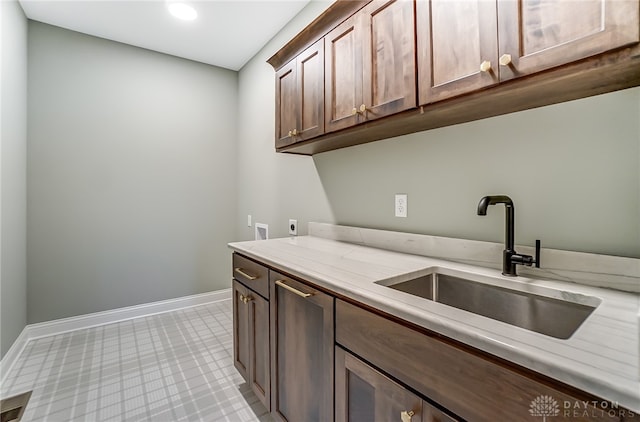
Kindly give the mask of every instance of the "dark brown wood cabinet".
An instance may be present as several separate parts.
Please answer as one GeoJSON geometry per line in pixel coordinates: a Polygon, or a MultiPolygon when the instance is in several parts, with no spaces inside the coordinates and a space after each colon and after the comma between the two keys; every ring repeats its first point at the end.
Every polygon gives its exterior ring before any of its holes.
{"type": "Polygon", "coordinates": [[[325,64],[325,104],[326,132],[334,131],[403,111],[416,106],[416,95],[415,86],[416,70],[415,66],[414,3],[409,0],[374,0],[325,36],[325,50],[327,54],[325,64]]]}
{"type": "Polygon", "coordinates": [[[332,420],[333,416],[334,308],[334,298],[308,285],[271,270],[271,328],[272,414],[277,420],[292,422],[323,422],[332,420]]]}
{"type": "Polygon", "coordinates": [[[435,333],[421,332],[408,326],[341,300],[336,300],[336,343],[358,356],[459,417],[471,421],[519,421],[526,422],[531,420],[534,401],[539,397],[550,397],[558,406],[558,413],[553,414],[554,420],[579,421],[599,420],[608,421],[620,421],[620,412],[608,413],[607,409],[594,408],[593,403],[602,403],[602,400],[514,365],[505,363],[494,357],[463,345],[457,344],[435,333]],[[559,411],[565,403],[582,405],[586,402],[588,407],[577,413],[559,411]]]}
{"type": "MultiPolygon", "coordinates": [[[[366,0],[338,0],[268,61],[277,71],[276,151],[309,155],[378,140],[591,96],[640,85],[640,2],[636,0],[366,0]],[[297,76],[296,56],[319,40],[324,43],[324,94],[319,105],[324,110],[324,130],[301,131],[295,112],[298,107],[296,96],[297,76]]],[[[308,120],[314,122],[318,113],[308,120]]]]}
{"type": "Polygon", "coordinates": [[[335,422],[386,422],[390,421],[409,422],[454,422],[455,419],[429,404],[413,393],[340,347],[336,347],[335,356],[335,398],[335,422]]]}
{"type": "Polygon", "coordinates": [[[322,39],[308,48],[277,72],[276,77],[276,146],[281,147],[322,135],[324,130],[324,45],[322,39]]]}
{"type": "Polygon", "coordinates": [[[268,289],[268,268],[234,253],[233,259],[234,279],[232,283],[233,313],[234,365],[245,380],[250,384],[253,391],[266,408],[270,410],[270,335],[268,289]],[[266,298],[262,296],[266,292],[266,298]]]}
{"type": "Polygon", "coordinates": [[[498,83],[498,52],[496,2],[489,0],[421,0],[416,2],[416,18],[419,104],[427,104],[483,88],[498,83]]]}
{"type": "Polygon", "coordinates": [[[413,422],[492,421],[501,420],[529,422],[534,415],[536,402],[541,397],[558,405],[558,413],[545,413],[554,420],[579,421],[619,421],[635,417],[634,413],[620,408],[612,411],[602,399],[558,381],[375,309],[327,291],[322,291],[307,282],[287,276],[252,259],[234,253],[233,310],[234,365],[276,420],[291,422],[365,422],[408,421],[413,422]],[[259,294],[268,285],[268,295],[259,294]]]}
{"type": "Polygon", "coordinates": [[[419,104],[426,104],[480,89],[504,81],[549,69],[640,42],[638,4],[637,0],[583,0],[579,1],[551,0],[542,2],[538,0],[467,0],[463,1],[439,0],[425,0],[416,2],[417,14],[417,33],[419,104]]]}
{"type": "Polygon", "coordinates": [[[555,0],[498,0],[498,25],[500,80],[506,80],[526,75],[569,63],[640,42],[639,5],[638,0],[583,0],[577,1],[555,0]]]}

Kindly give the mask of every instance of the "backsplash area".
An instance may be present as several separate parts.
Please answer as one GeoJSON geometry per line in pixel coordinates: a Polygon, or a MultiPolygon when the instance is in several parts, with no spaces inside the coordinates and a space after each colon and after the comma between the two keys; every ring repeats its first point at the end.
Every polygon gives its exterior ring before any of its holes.
{"type": "MultiPolygon", "coordinates": [[[[308,226],[308,235],[329,239],[400,252],[449,260],[479,266],[499,269],[502,265],[503,244],[488,242],[398,232],[311,222],[308,226]]],[[[544,242],[541,251],[541,268],[534,268],[519,266],[518,270],[520,274],[534,277],[565,281],[631,292],[640,293],[640,259],[549,249],[544,248],[544,242]]],[[[516,250],[520,253],[533,255],[534,247],[516,245],[516,250]]]]}

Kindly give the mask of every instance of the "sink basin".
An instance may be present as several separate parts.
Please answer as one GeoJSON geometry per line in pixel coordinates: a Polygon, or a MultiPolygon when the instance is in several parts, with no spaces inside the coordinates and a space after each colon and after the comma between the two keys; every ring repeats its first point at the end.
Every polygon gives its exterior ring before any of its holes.
{"type": "MultiPolygon", "coordinates": [[[[600,299],[593,297],[549,290],[557,294],[568,296],[571,300],[534,293],[492,285],[454,275],[434,271],[420,277],[391,284],[383,281],[377,283],[387,287],[499,321],[560,339],[568,339],[599,305],[600,299]]],[[[541,291],[546,289],[538,287],[541,291]]]]}

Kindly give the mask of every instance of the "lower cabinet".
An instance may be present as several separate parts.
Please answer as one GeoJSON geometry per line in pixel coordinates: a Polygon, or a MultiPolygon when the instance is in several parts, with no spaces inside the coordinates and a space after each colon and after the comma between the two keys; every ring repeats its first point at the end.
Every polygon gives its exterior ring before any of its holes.
{"type": "Polygon", "coordinates": [[[271,394],[272,415],[276,420],[292,422],[325,422],[333,420],[334,304],[334,298],[307,285],[271,270],[270,274],[271,322],[271,330],[272,390],[271,394]]]}
{"type": "Polygon", "coordinates": [[[634,418],[635,413],[622,409],[614,412],[606,408],[604,400],[526,369],[358,303],[349,302],[317,289],[312,284],[286,276],[256,261],[234,253],[233,315],[234,365],[277,422],[440,422],[463,420],[478,422],[510,421],[530,422],[537,417],[553,417],[554,421],[619,421],[634,418]],[[580,405],[580,412],[566,407],[580,405]]]}
{"type": "Polygon", "coordinates": [[[419,397],[343,349],[337,346],[335,350],[335,422],[454,422],[455,420],[423,400],[419,397]]]}
{"type": "Polygon", "coordinates": [[[234,365],[243,377],[251,386],[253,391],[267,409],[270,409],[270,370],[269,347],[269,302],[265,299],[236,280],[233,280],[233,297],[234,357],[234,365]]]}

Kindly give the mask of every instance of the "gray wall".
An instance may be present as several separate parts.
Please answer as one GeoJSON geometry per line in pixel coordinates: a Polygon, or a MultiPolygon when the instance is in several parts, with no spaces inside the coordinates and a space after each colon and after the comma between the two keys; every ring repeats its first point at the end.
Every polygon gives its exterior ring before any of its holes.
{"type": "Polygon", "coordinates": [[[230,287],[230,267],[226,244],[234,239],[236,192],[234,181],[236,155],[237,73],[113,42],[30,21],[29,30],[28,262],[28,322],[32,323],[193,294],[230,287]]]}
{"type": "Polygon", "coordinates": [[[27,139],[27,20],[16,0],[0,1],[0,53],[0,157],[0,239],[0,358],[3,357],[26,324],[27,311],[26,222],[26,161],[27,139]]]}
{"type": "Polygon", "coordinates": [[[236,223],[238,240],[254,239],[254,228],[247,226],[247,215],[252,215],[253,221],[269,224],[269,234],[271,238],[287,236],[288,218],[298,219],[298,235],[306,234],[306,224],[310,221],[318,221],[329,222],[333,221],[331,208],[314,164],[312,157],[276,154],[274,145],[275,127],[275,81],[273,68],[265,61],[308,24],[330,4],[325,1],[312,1],[305,9],[240,70],[239,77],[239,106],[242,116],[250,116],[251,124],[241,125],[238,132],[238,162],[237,169],[238,209],[236,223]]]}
{"type": "Polygon", "coordinates": [[[285,235],[287,218],[296,217],[303,222],[314,220],[368,227],[499,242],[503,240],[504,210],[495,206],[485,218],[476,216],[476,204],[485,194],[509,194],[516,204],[516,239],[519,244],[531,244],[539,237],[546,247],[640,258],[640,87],[600,96],[415,134],[317,155],[312,158],[282,155],[273,153],[274,113],[274,72],[265,61],[308,22],[310,14],[317,13],[318,5],[312,3],[258,54],[240,73],[240,109],[264,110],[264,115],[239,134],[239,157],[252,168],[249,174],[239,173],[239,186],[237,236],[244,239],[251,238],[252,232],[246,226],[246,214],[250,213],[275,226],[277,235],[285,235]],[[394,218],[394,193],[408,193],[408,219],[394,218]]]}

